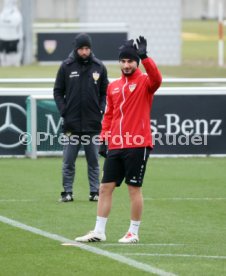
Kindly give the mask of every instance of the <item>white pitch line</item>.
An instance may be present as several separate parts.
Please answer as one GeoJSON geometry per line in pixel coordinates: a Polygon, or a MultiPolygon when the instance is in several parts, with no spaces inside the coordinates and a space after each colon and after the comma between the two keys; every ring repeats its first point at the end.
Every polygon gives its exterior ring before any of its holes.
{"type": "Polygon", "coordinates": [[[155,201],[222,201],[226,200],[226,198],[208,198],[210,197],[202,198],[187,198],[179,197],[176,197],[172,198],[144,198],[144,200],[155,201]]]}
{"type": "Polygon", "coordinates": [[[176,274],[171,273],[143,263],[137,261],[124,256],[119,254],[114,253],[95,247],[90,246],[86,244],[80,243],[73,240],[68,239],[62,236],[44,231],[40,229],[27,225],[0,215],[0,221],[4,223],[33,233],[54,240],[71,245],[75,246],[79,248],[95,254],[101,255],[125,264],[138,269],[144,271],[155,274],[155,275],[164,276],[176,276],[176,274]]]}
{"type": "Polygon", "coordinates": [[[150,253],[123,253],[123,255],[130,256],[134,255],[135,256],[145,256],[162,257],[182,257],[199,258],[216,259],[226,259],[226,256],[215,256],[201,255],[185,254],[166,254],[150,253]]]}
{"type": "Polygon", "coordinates": [[[0,202],[33,202],[36,200],[22,199],[0,199],[0,202]]]}
{"type": "Polygon", "coordinates": [[[114,246],[114,247],[125,246],[123,247],[128,246],[141,247],[145,246],[162,247],[168,247],[166,246],[173,247],[187,246],[190,244],[179,244],[169,243],[165,244],[161,243],[146,243],[148,244],[141,243],[127,244],[111,243],[103,243],[102,242],[101,247],[114,246]]]}

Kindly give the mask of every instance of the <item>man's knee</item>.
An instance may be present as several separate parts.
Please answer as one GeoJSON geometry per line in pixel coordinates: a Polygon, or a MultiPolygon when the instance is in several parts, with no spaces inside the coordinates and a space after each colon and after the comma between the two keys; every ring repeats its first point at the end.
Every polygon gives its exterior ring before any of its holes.
{"type": "Polygon", "coordinates": [[[99,191],[99,195],[108,195],[112,194],[113,191],[116,185],[116,183],[114,182],[110,183],[108,183],[100,184],[99,191]]]}
{"type": "Polygon", "coordinates": [[[130,196],[137,196],[141,195],[141,187],[134,186],[130,185],[128,185],[128,189],[130,196]]]}

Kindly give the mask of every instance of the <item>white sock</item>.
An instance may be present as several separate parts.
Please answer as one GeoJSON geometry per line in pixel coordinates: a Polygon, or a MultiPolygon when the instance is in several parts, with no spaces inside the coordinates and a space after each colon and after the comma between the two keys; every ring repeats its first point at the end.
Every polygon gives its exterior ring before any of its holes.
{"type": "Polygon", "coordinates": [[[107,221],[107,218],[103,217],[101,217],[97,216],[96,220],[96,224],[95,227],[94,232],[103,233],[105,234],[105,229],[107,221]]]}
{"type": "Polygon", "coordinates": [[[139,228],[141,221],[135,221],[131,220],[130,223],[129,231],[127,232],[130,232],[134,234],[138,235],[139,228]]]}

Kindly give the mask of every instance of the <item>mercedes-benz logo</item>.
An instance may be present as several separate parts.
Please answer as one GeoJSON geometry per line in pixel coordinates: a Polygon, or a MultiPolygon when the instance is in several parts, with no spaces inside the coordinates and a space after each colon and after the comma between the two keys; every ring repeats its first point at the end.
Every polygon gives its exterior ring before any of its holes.
{"type": "MultiPolygon", "coordinates": [[[[2,103],[4,104],[0,104],[0,111],[2,114],[2,108],[5,115],[3,118],[3,124],[1,119],[0,132],[0,134],[4,132],[8,132],[15,133],[19,136],[17,137],[21,137],[25,131],[23,130],[14,123],[16,121],[12,118],[13,116],[11,115],[15,112],[13,111],[16,110],[18,114],[16,115],[22,114],[26,117],[26,112],[24,108],[14,103],[2,103]]],[[[0,147],[5,148],[14,148],[22,144],[19,138],[18,139],[10,144],[2,143],[0,141],[0,147]]]]}

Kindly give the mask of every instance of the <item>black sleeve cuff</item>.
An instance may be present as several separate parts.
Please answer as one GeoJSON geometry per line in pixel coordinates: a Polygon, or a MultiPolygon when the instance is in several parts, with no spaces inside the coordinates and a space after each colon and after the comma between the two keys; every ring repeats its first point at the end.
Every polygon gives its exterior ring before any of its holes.
{"type": "Polygon", "coordinates": [[[146,54],[141,55],[139,56],[141,60],[142,60],[148,57],[146,54]]]}

